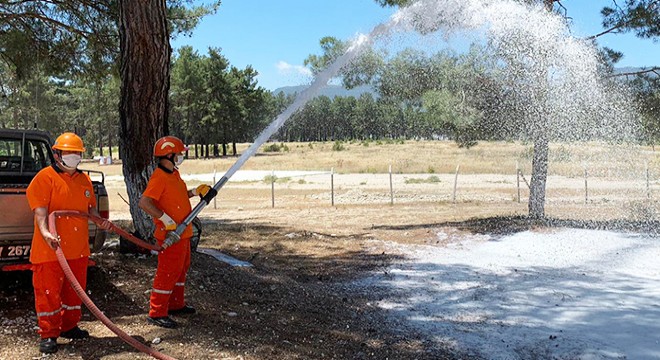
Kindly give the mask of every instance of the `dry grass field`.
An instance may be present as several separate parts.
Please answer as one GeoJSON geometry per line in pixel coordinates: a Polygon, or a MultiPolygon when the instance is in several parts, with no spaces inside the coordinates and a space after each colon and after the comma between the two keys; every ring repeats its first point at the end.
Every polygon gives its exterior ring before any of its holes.
{"type": "MultiPolygon", "coordinates": [[[[516,161],[525,175],[531,172],[532,144],[524,144],[517,142],[481,142],[470,148],[462,148],[452,141],[410,141],[402,142],[386,141],[354,142],[344,142],[340,151],[333,150],[335,143],[330,142],[316,143],[275,143],[286,146],[287,150],[276,152],[264,152],[265,145],[243,166],[242,170],[295,170],[328,171],[332,168],[338,173],[387,173],[391,164],[393,173],[454,173],[457,165],[461,165],[461,174],[515,174],[516,161]]],[[[614,175],[617,171],[632,176],[640,176],[646,163],[660,171],[660,162],[653,147],[612,145],[600,143],[573,143],[569,144],[550,144],[549,175],[582,177],[585,167],[596,176],[614,175]]],[[[188,159],[181,170],[190,173],[212,173],[215,169],[219,172],[226,170],[235,162],[236,157],[229,156],[222,158],[204,160],[188,159]]],[[[119,166],[100,166],[90,163],[85,168],[103,170],[108,175],[122,174],[119,166]]],[[[237,144],[239,155],[251,144],[237,144]]],[[[191,150],[191,159],[195,155],[191,150]]]]}
{"type": "MultiPolygon", "coordinates": [[[[244,164],[241,170],[275,172],[278,181],[271,187],[265,176],[241,181],[230,180],[220,192],[214,206],[207,206],[201,217],[242,219],[267,217],[272,221],[297,219],[303,216],[313,222],[335,215],[339,223],[354,221],[364,225],[372,216],[389,218],[394,222],[404,224],[410,219],[417,222],[465,220],[474,217],[525,215],[528,190],[525,182],[530,181],[532,145],[509,142],[483,142],[469,149],[461,148],[451,141],[407,141],[403,143],[387,142],[342,143],[343,150],[336,152],[334,143],[279,143],[288,150],[277,152],[263,152],[264,147],[244,164]],[[287,171],[307,171],[315,174],[287,176],[287,171]],[[366,211],[368,216],[356,216],[351,209],[366,211]],[[521,169],[523,177],[516,178],[516,166],[521,169]],[[388,170],[392,169],[391,189],[388,170]],[[335,173],[331,180],[330,171],[335,173]]],[[[651,147],[610,145],[598,143],[581,144],[551,144],[546,212],[550,216],[564,218],[610,219],[614,218],[639,219],[653,215],[660,176],[660,161],[651,147]]],[[[100,166],[89,161],[84,168],[105,171],[113,219],[129,219],[126,193],[119,164],[100,166]]],[[[191,178],[188,182],[190,188],[202,182],[212,183],[212,173],[217,172],[217,179],[237,160],[235,156],[213,159],[188,159],[181,167],[182,174],[191,178]]],[[[238,144],[239,154],[250,144],[238,144]]],[[[330,230],[334,222],[323,221],[330,230]]]]}

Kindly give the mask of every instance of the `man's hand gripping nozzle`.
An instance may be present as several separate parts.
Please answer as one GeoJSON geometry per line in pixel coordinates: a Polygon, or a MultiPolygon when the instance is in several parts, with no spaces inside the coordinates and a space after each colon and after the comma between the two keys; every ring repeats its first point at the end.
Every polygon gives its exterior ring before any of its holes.
{"type": "Polygon", "coordinates": [[[171,231],[167,233],[167,236],[162,246],[162,250],[164,250],[169,247],[175,244],[181,240],[181,238],[180,234],[185,230],[186,226],[185,224],[179,224],[176,230],[175,231],[171,231]]]}

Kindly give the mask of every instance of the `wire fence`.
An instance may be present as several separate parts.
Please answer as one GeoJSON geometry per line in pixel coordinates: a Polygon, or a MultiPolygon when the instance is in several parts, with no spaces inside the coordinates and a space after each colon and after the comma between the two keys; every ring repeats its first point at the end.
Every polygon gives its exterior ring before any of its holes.
{"type": "MultiPolygon", "coordinates": [[[[388,173],[373,173],[345,174],[337,173],[333,167],[327,171],[299,172],[272,170],[260,179],[236,181],[230,187],[236,190],[261,189],[260,196],[265,197],[265,188],[269,190],[268,204],[271,208],[293,202],[298,205],[331,206],[359,204],[387,204],[391,205],[424,202],[458,203],[465,202],[504,203],[524,203],[528,202],[531,174],[525,174],[518,165],[510,174],[461,174],[461,166],[457,165],[454,173],[402,174],[393,172],[390,165],[388,173]]],[[[653,205],[659,181],[651,176],[652,172],[647,165],[638,178],[628,176],[624,179],[593,175],[585,168],[582,176],[548,175],[546,182],[546,203],[548,207],[554,204],[581,204],[604,205],[637,203],[653,205]]],[[[215,173],[213,181],[220,177],[215,173]]],[[[215,201],[214,208],[218,208],[215,201]]]]}

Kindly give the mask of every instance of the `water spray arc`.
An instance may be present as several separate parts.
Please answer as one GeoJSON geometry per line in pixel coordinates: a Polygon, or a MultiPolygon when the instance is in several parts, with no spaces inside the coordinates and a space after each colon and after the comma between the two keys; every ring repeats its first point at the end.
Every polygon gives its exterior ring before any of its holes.
{"type": "Polygon", "coordinates": [[[236,171],[242,167],[247,160],[255,154],[259,147],[265,143],[294,113],[317,95],[320,89],[326,85],[330,79],[338,74],[341,68],[361,54],[363,50],[369,46],[374,39],[388,33],[392,27],[396,24],[396,21],[392,21],[375,27],[369,35],[362,35],[357,38],[342,56],[339,57],[324,70],[317,75],[311,85],[297,96],[294,102],[290,105],[266,128],[262,131],[252,144],[227,171],[213,187],[213,189],[205,196],[200,201],[182,223],[178,225],[176,230],[169,232],[167,237],[163,245],[164,249],[179,241],[181,235],[185,229],[193,220],[210,202],[236,171]]]}
{"type": "MultiPolygon", "coordinates": [[[[632,116],[626,112],[627,102],[622,94],[612,91],[601,80],[599,55],[593,44],[577,39],[571,35],[564,19],[548,10],[555,1],[543,0],[538,6],[526,4],[513,0],[418,0],[396,12],[389,21],[378,26],[371,32],[356,39],[346,52],[315,77],[311,86],[298,95],[295,101],[265,129],[176,229],[168,234],[163,246],[167,247],[178,241],[184,230],[242,165],[286,122],[288,118],[316,95],[319,90],[346,65],[376,40],[391,33],[394,28],[426,35],[441,33],[448,38],[463,32],[477,33],[484,45],[484,55],[497,60],[491,72],[502,84],[507,96],[502,112],[520,118],[520,127],[514,126],[517,135],[540,138],[538,156],[547,151],[547,142],[557,139],[572,141],[593,138],[623,138],[632,132],[626,125],[632,116]]],[[[534,168],[533,177],[539,185],[539,201],[544,201],[547,158],[541,155],[534,168]]],[[[530,196],[530,204],[535,197],[530,196]]]]}

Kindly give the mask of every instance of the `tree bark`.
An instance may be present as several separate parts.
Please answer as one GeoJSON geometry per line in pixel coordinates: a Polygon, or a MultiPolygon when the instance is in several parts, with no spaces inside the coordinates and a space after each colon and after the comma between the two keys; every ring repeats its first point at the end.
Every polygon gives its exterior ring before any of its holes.
{"type": "Polygon", "coordinates": [[[112,160],[113,153],[112,152],[112,135],[113,137],[112,125],[110,121],[108,121],[108,130],[109,128],[108,135],[108,145],[109,149],[108,154],[109,152],[109,156],[112,160]]]}
{"type": "MultiPolygon", "coordinates": [[[[530,182],[530,194],[528,202],[529,217],[538,219],[546,217],[544,209],[545,204],[548,163],[549,147],[548,111],[543,110],[538,114],[537,125],[534,136],[534,151],[532,165],[532,174],[530,182]]],[[[547,11],[552,12],[554,3],[558,0],[542,0],[547,11]]],[[[541,91],[537,101],[545,104],[547,100],[547,94],[541,91]]],[[[543,75],[539,77],[540,81],[547,81],[547,70],[542,70],[543,75]]],[[[541,108],[546,110],[546,105],[541,108]]]]}
{"type": "Polygon", "coordinates": [[[132,219],[136,230],[142,237],[149,237],[153,230],[153,223],[148,215],[138,207],[138,202],[154,169],[153,146],[156,140],[167,133],[167,115],[171,48],[170,48],[166,17],[167,6],[165,0],[119,0],[120,61],[121,71],[120,129],[120,151],[123,172],[128,194],[132,219]]]}
{"type": "Polygon", "coordinates": [[[100,105],[101,97],[101,86],[99,81],[95,81],[95,103],[96,119],[98,123],[98,138],[99,154],[102,158],[104,156],[103,149],[103,136],[100,105]]]}
{"type": "Polygon", "coordinates": [[[98,130],[98,137],[99,135],[98,143],[100,156],[102,157],[104,156],[103,149],[103,136],[102,125],[99,117],[98,130]]]}
{"type": "Polygon", "coordinates": [[[547,175],[548,163],[548,156],[549,152],[548,148],[549,144],[547,135],[543,133],[536,136],[534,143],[534,151],[532,165],[532,174],[530,182],[530,193],[528,205],[529,216],[533,218],[543,218],[545,215],[544,211],[547,175]]]}

